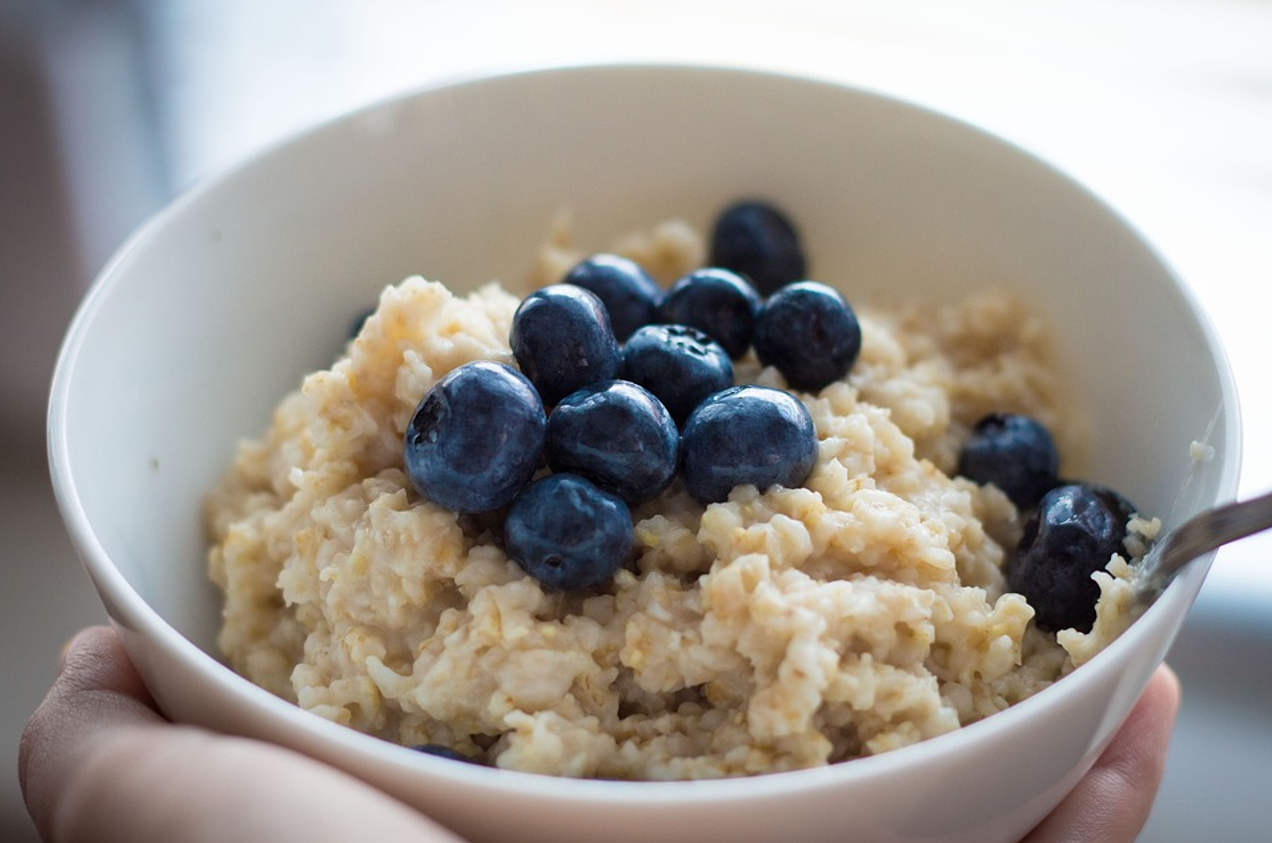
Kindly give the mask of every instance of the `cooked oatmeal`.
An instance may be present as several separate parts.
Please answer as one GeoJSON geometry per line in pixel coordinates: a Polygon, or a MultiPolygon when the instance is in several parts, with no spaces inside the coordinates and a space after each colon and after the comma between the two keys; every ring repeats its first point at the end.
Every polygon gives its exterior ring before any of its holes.
{"type": "MultiPolygon", "coordinates": [[[[1003,590],[1003,561],[1020,534],[1020,514],[1001,492],[952,475],[960,444],[977,418],[994,411],[1026,412],[1055,430],[1063,453],[1081,427],[1057,398],[1044,327],[1017,302],[993,291],[956,304],[860,308],[863,348],[849,377],[801,399],[812,414],[820,444],[817,464],[802,488],[736,488],[727,502],[702,507],[676,482],[657,499],[636,507],[633,560],[605,587],[580,594],[547,593],[504,554],[493,516],[460,516],[418,496],[402,469],[402,436],[417,404],[436,379],[469,360],[513,361],[507,338],[519,296],[494,283],[464,295],[416,276],[390,287],[343,355],[281,402],[264,437],[242,444],[228,473],[208,500],[211,575],[226,597],[219,644],[233,667],[250,680],[322,717],[403,745],[442,744],[499,767],[570,776],[663,779],[756,774],[833,763],[902,747],[988,716],[1035,693],[1099,651],[1130,622],[1126,558],[1096,575],[1102,594],[1092,633],[1038,631],[1026,598],[1003,590]]],[[[702,264],[703,241],[690,226],[670,222],[615,246],[665,281],[702,264]]],[[[519,293],[556,280],[581,255],[558,230],[519,293]]],[[[737,364],[737,381],[784,386],[781,375],[749,357],[737,364]]],[[[1131,535],[1150,534],[1154,523],[1134,519],[1131,535]]]]}

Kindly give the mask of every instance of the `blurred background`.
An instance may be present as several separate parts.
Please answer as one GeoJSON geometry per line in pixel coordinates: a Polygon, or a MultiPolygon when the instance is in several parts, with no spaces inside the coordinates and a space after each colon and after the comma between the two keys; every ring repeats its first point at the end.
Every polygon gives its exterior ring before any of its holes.
{"type": "MultiPolygon", "coordinates": [[[[1243,495],[1272,487],[1272,397],[1265,372],[1272,347],[1264,293],[1272,279],[1272,7],[1268,0],[902,0],[886,4],[853,0],[575,0],[94,0],[0,0],[0,467],[0,841],[35,841],[17,786],[16,761],[20,729],[52,680],[58,649],[75,628],[105,618],[61,526],[47,478],[43,424],[48,385],[61,335],[92,278],[132,229],[182,190],[299,129],[370,101],[450,78],[528,66],[601,61],[671,61],[752,66],[839,79],[934,107],[1006,137],[1066,170],[1114,206],[1148,237],[1191,285],[1225,340],[1241,390],[1246,437],[1243,495]]],[[[1272,745],[1272,535],[1224,548],[1171,659],[1184,680],[1184,704],[1162,791],[1143,841],[1267,840],[1266,800],[1272,745]]],[[[1149,342],[1152,326],[1127,326],[1149,342]]]]}

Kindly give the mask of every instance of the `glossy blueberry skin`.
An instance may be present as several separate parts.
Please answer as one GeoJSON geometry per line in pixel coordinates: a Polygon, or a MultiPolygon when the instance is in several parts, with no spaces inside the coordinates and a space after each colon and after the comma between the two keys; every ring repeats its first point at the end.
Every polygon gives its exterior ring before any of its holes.
{"type": "Polygon", "coordinates": [[[680,435],[674,420],[660,401],[645,388],[626,380],[610,380],[584,387],[559,402],[549,418],[545,451],[549,466],[554,472],[578,474],[633,505],[653,498],[669,485],[677,470],[680,435]]]}
{"type": "Polygon", "coordinates": [[[1104,502],[1119,523],[1126,525],[1132,516],[1138,512],[1138,508],[1127,498],[1115,490],[1101,484],[1088,482],[1079,483],[1060,481],[1056,485],[1083,485],[1104,502]]]}
{"type": "Polygon", "coordinates": [[[720,214],[713,227],[710,246],[710,264],[732,270],[748,277],[762,295],[770,295],[786,284],[806,278],[806,262],[798,231],[783,211],[768,202],[749,200],[732,204],[720,214]]]}
{"type": "Polygon", "coordinates": [[[404,467],[414,487],[424,497],[456,512],[480,514],[509,504],[529,480],[540,462],[546,437],[547,417],[540,397],[527,378],[507,365],[481,360],[454,369],[438,381],[423,397],[405,431],[403,446],[404,467]]]}
{"type": "Polygon", "coordinates": [[[567,395],[588,384],[613,378],[618,368],[620,349],[604,305],[594,293],[572,284],[555,284],[543,288],[526,297],[515,312],[510,337],[510,344],[517,363],[539,392],[545,405],[552,406],[567,395]]]}
{"type": "Polygon", "coordinates": [[[970,436],[960,450],[957,473],[982,485],[992,483],[1007,495],[1017,507],[1023,510],[1034,507],[1046,492],[1058,484],[1059,454],[1050,432],[1037,420],[1021,414],[997,413],[988,415],[977,422],[970,436]]]}
{"type": "Polygon", "coordinates": [[[1086,632],[1091,629],[1096,617],[1095,606],[1101,592],[1091,576],[1095,571],[1103,570],[1114,553],[1125,553],[1123,545],[1128,517],[1126,500],[1102,487],[1086,484],[1071,484],[1053,488],[1044,495],[1028,521],[1008,569],[1007,588],[1024,596],[1035,609],[1035,622],[1042,629],[1050,631],[1073,628],[1086,632]]]}
{"type": "Polygon", "coordinates": [[[703,505],[726,500],[731,490],[738,485],[751,484],[763,491],[773,486],[796,487],[803,483],[814,466],[818,450],[818,439],[811,417],[803,404],[787,391],[761,386],[737,386],[713,395],[703,402],[687,420],[682,435],[682,477],[689,493],[703,505]]]}
{"type": "Polygon", "coordinates": [[[619,342],[625,341],[637,328],[656,321],[658,309],[663,299],[663,290],[641,266],[628,258],[613,254],[604,253],[591,256],[573,267],[563,278],[561,282],[582,287],[594,293],[606,307],[615,336],[619,342]]]}
{"type": "Polygon", "coordinates": [[[668,410],[677,426],[681,426],[697,406],[710,395],[733,385],[734,371],[729,355],[721,346],[699,330],[688,326],[657,324],[643,327],[634,333],[623,348],[619,376],[641,385],[654,394],[668,410]]]}
{"type": "Polygon", "coordinates": [[[451,760],[472,764],[479,764],[477,760],[466,755],[450,747],[440,744],[424,744],[411,747],[415,751],[451,760]]]}
{"type": "Polygon", "coordinates": [[[785,286],[767,299],[757,322],[753,342],[761,363],[776,367],[793,389],[816,391],[844,377],[856,361],[862,342],[861,327],[855,312],[835,289],[819,282],[802,281],[785,286]]]}
{"type": "Polygon", "coordinates": [[[538,580],[545,590],[574,591],[596,587],[608,581],[627,559],[631,551],[634,531],[629,507],[620,499],[576,475],[564,473],[546,475],[527,486],[508,511],[504,529],[506,552],[526,573],[538,580]]]}
{"type": "Polygon", "coordinates": [[[740,359],[749,349],[762,301],[757,291],[745,278],[728,269],[712,267],[694,271],[676,281],[668,291],[659,310],[659,322],[688,325],[701,330],[721,345],[733,360],[740,359]]]}

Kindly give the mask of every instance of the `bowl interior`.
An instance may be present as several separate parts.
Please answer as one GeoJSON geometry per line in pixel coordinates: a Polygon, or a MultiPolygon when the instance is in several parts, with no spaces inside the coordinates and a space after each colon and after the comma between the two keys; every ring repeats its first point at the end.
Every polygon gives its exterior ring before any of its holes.
{"type": "Polygon", "coordinates": [[[1219,345],[1188,293],[1133,231],[1082,188],[1023,153],[965,125],[882,97],[829,84],[738,71],[663,67],[613,67],[535,72],[429,90],[377,106],[309,132],[192,191],[136,234],[102,273],[68,335],[55,381],[49,428],[54,480],[70,529],[113,613],[126,625],[160,620],[213,655],[220,603],[206,576],[201,501],[230,458],[237,438],[259,435],[278,399],[340,350],[351,324],[385,285],[417,273],[457,288],[524,277],[559,210],[572,210],[578,243],[601,246],[632,230],[675,215],[704,228],[719,206],[742,195],[768,196],[789,209],[802,226],[814,277],[840,287],[851,301],[952,300],[990,285],[1017,290],[1054,333],[1069,397],[1089,417],[1090,444],[1065,470],[1114,486],[1169,524],[1235,492],[1239,449],[1235,392],[1219,345]],[[1189,455],[1194,441],[1214,449],[1208,461],[1189,455]]]}

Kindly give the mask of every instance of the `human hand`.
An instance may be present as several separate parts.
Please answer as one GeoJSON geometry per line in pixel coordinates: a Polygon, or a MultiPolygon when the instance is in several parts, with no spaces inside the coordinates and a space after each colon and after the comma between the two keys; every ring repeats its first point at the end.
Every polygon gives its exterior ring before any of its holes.
{"type": "Polygon", "coordinates": [[[415,843],[456,843],[460,838],[404,804],[354,778],[304,756],[267,743],[218,735],[198,728],[174,725],[161,716],[112,628],[98,626],[81,632],[67,645],[58,679],[25,728],[19,759],[19,776],[29,811],[45,843],[132,843],[151,840],[172,843],[222,843],[227,840],[320,843],[359,840],[411,841],[415,843]]]}
{"type": "Polygon", "coordinates": [[[1108,841],[1112,843],[1130,843],[1136,839],[1148,817],[1164,771],[1169,740],[1179,706],[1180,688],[1176,675],[1163,664],[1156,672],[1126,721],[1090,771],[1060,804],[1022,843],[1084,843],[1088,841],[1108,841]]]}
{"type": "MultiPolygon", "coordinates": [[[[19,773],[28,808],[46,843],[108,843],[154,839],[180,843],[219,843],[225,839],[317,842],[375,838],[426,843],[453,843],[460,839],[412,809],[364,783],[313,760],[272,745],[171,724],[160,715],[112,629],[96,626],[76,636],[67,648],[59,677],[28,725],[22,741],[19,773]]],[[[1119,843],[1133,842],[1148,815],[1160,780],[1179,699],[1178,680],[1162,666],[1106,751],[1073,791],[1022,843],[1061,843],[1098,840],[1119,843]]]]}

